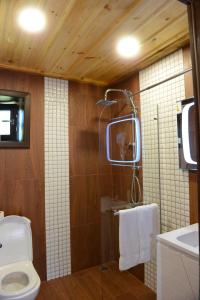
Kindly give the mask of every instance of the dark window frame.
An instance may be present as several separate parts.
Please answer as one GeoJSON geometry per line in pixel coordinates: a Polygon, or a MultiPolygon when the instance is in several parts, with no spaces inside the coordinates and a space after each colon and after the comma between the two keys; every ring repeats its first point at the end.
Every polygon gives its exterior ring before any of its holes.
{"type": "Polygon", "coordinates": [[[30,148],[30,104],[31,100],[30,93],[15,91],[0,89],[0,95],[3,95],[15,97],[24,98],[25,102],[24,105],[24,138],[22,142],[14,141],[0,141],[0,148],[30,148]]]}

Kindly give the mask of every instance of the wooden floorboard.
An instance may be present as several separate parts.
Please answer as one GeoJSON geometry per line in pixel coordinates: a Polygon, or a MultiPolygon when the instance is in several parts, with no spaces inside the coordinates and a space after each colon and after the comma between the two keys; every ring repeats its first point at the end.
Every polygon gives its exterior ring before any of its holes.
{"type": "Polygon", "coordinates": [[[107,300],[155,300],[156,296],[154,292],[147,287],[133,275],[126,271],[121,273],[118,268],[118,264],[115,262],[110,262],[106,265],[107,269],[101,272],[101,266],[96,266],[73,274],[68,276],[42,283],[39,295],[38,294],[37,300],[107,300]]]}

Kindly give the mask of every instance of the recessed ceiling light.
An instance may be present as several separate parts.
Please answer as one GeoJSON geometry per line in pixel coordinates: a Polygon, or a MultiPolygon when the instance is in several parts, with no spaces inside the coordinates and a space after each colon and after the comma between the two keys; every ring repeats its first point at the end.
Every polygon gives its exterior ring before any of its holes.
{"type": "Polygon", "coordinates": [[[36,8],[32,8],[28,7],[30,8],[26,8],[21,11],[18,16],[18,22],[21,28],[28,32],[32,33],[39,32],[43,30],[46,24],[46,20],[44,15],[42,11],[36,8]]]}
{"type": "Polygon", "coordinates": [[[132,37],[128,36],[123,38],[122,38],[118,41],[117,46],[117,50],[118,54],[125,58],[130,58],[136,56],[138,54],[140,47],[139,41],[132,37]]]}

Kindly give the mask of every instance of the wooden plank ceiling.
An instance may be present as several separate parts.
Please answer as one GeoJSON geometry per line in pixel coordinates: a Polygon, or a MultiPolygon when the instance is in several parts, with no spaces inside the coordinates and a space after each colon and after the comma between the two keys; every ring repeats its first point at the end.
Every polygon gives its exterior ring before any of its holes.
{"type": "Polygon", "coordinates": [[[0,0],[0,67],[42,74],[55,77],[85,81],[105,85],[110,84],[130,75],[167,54],[172,52],[189,42],[186,7],[177,0],[36,0],[32,1],[26,0],[0,0]],[[45,12],[47,19],[47,27],[42,33],[32,34],[22,31],[17,24],[16,17],[20,9],[29,5],[39,7],[45,12]],[[141,41],[141,50],[137,58],[131,59],[120,58],[115,49],[118,39],[131,33],[141,41]]]}

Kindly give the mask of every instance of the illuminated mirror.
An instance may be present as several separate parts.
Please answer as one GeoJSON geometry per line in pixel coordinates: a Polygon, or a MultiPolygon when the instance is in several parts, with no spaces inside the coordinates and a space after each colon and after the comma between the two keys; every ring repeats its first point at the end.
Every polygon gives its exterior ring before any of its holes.
{"type": "Polygon", "coordinates": [[[178,106],[179,108],[177,116],[178,128],[178,133],[179,155],[179,165],[181,169],[192,170],[197,170],[197,148],[196,139],[197,141],[196,135],[197,129],[196,131],[195,114],[196,114],[195,107],[195,100],[194,98],[190,98],[181,101],[178,106]]]}

